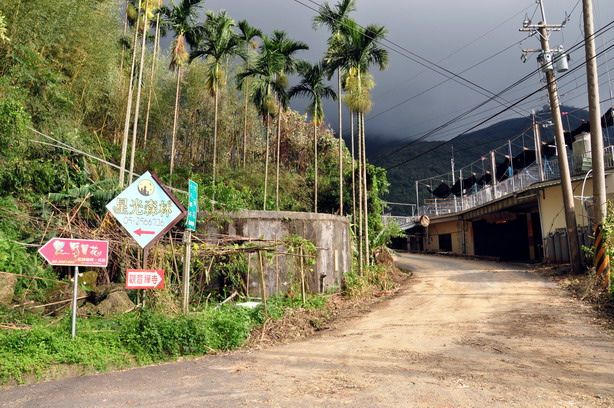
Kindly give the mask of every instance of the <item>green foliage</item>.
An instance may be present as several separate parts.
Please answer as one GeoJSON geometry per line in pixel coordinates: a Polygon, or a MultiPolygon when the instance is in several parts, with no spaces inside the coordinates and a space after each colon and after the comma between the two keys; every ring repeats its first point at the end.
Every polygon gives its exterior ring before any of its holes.
{"type": "Polygon", "coordinates": [[[49,193],[46,200],[41,200],[40,209],[43,212],[48,211],[50,206],[62,209],[69,213],[74,207],[79,207],[81,216],[86,219],[91,219],[93,215],[103,216],[106,211],[105,205],[112,200],[120,191],[117,184],[117,180],[106,179],[93,183],[89,183],[76,187],[69,188],[64,191],[55,193],[49,193]]]}
{"type": "Polygon", "coordinates": [[[98,370],[103,370],[112,367],[121,368],[127,366],[130,361],[130,357],[123,348],[115,331],[120,322],[110,321],[90,321],[83,319],[79,322],[79,336],[74,340],[70,340],[70,319],[67,315],[59,324],[46,328],[48,322],[42,319],[34,325],[31,331],[20,330],[0,331],[0,380],[0,384],[7,383],[11,381],[22,382],[29,376],[33,375],[41,379],[52,366],[68,364],[98,370]]]}
{"type": "Polygon", "coordinates": [[[372,239],[370,235],[370,241],[371,247],[375,249],[375,248],[388,245],[392,239],[405,236],[405,233],[399,226],[396,222],[389,222],[391,223],[383,224],[382,230],[380,230],[372,239]]]}
{"type": "Polygon", "coordinates": [[[229,350],[240,346],[247,337],[253,325],[246,311],[240,308],[232,307],[225,307],[218,310],[210,310],[202,313],[170,317],[148,311],[132,316],[120,330],[120,339],[135,356],[139,362],[144,363],[163,360],[182,355],[202,355],[212,350],[229,350]]]}
{"type": "Polygon", "coordinates": [[[385,265],[373,265],[364,268],[362,275],[353,271],[344,275],[344,285],[343,290],[345,295],[351,298],[360,297],[373,292],[389,290],[395,285],[389,276],[387,268],[385,265]]]}
{"type": "Polygon", "coordinates": [[[328,301],[328,298],[318,295],[313,296],[309,295],[306,297],[304,305],[300,296],[275,295],[267,299],[267,310],[265,315],[263,306],[252,309],[253,319],[262,324],[268,318],[272,320],[279,320],[296,308],[302,308],[308,310],[321,309],[325,307],[328,301]]]}
{"type": "MultiPolygon", "coordinates": [[[[48,268],[44,268],[40,265],[40,261],[35,254],[28,253],[23,245],[18,244],[13,241],[8,239],[0,232],[0,271],[31,276],[41,277],[51,279],[57,279],[57,276],[48,268]]],[[[15,291],[15,296],[19,298],[28,296],[30,298],[39,298],[46,289],[52,284],[48,281],[18,277],[17,284],[15,291]]]]}
{"type": "MultiPolygon", "coordinates": [[[[42,268],[41,260],[34,251],[28,251],[27,247],[16,242],[24,242],[21,240],[29,240],[29,233],[24,222],[25,215],[19,208],[15,200],[9,197],[0,198],[0,271],[25,275],[43,277],[51,279],[58,279],[50,268],[42,268]]],[[[40,297],[43,291],[51,285],[47,281],[18,277],[15,295],[19,298],[27,296],[34,298],[40,297]]]]}
{"type": "Polygon", "coordinates": [[[13,99],[0,100],[0,157],[7,159],[18,157],[22,154],[26,147],[23,139],[30,122],[29,116],[21,103],[13,99]]]}
{"type": "MultiPolygon", "coordinates": [[[[33,330],[0,330],[0,385],[12,382],[24,382],[28,376],[44,378],[51,368],[66,365],[76,365],[85,370],[104,371],[110,369],[126,367],[135,364],[147,364],[164,361],[182,356],[199,356],[216,350],[227,351],[242,346],[251,330],[260,325],[267,319],[277,320],[301,304],[301,299],[282,296],[275,296],[268,300],[268,315],[262,307],[250,309],[225,304],[217,310],[207,309],[198,313],[169,316],[148,310],[118,316],[112,319],[78,318],[76,339],[70,340],[70,329],[71,321],[68,314],[58,324],[50,325],[48,319],[34,315],[18,316],[16,311],[0,307],[0,314],[3,322],[29,323],[33,330]]],[[[315,309],[324,307],[328,299],[322,296],[310,296],[303,307],[307,309],[315,309]]]]}
{"type": "MultiPolygon", "coordinates": [[[[603,227],[603,233],[602,233],[605,244],[606,253],[609,257],[611,263],[614,259],[614,203],[610,202],[607,202],[607,207],[606,218],[603,227]]],[[[614,280],[614,274],[610,274],[610,281],[611,293],[614,297],[614,285],[611,284],[614,280]]],[[[593,246],[590,250],[586,250],[590,255],[594,256],[595,247],[593,246]]]]}
{"type": "Polygon", "coordinates": [[[12,40],[0,50],[0,75],[6,79],[0,85],[0,92],[9,90],[22,96],[36,125],[58,124],[65,120],[80,122],[86,118],[94,122],[103,119],[108,96],[113,86],[108,74],[115,69],[119,49],[116,39],[121,35],[121,26],[115,15],[116,2],[111,0],[41,0],[33,2],[20,0],[0,0],[0,12],[6,16],[6,24],[12,40]]]}
{"type": "MultiPolygon", "coordinates": [[[[242,345],[253,328],[262,321],[257,312],[233,306],[226,306],[216,310],[208,310],[198,314],[168,316],[150,311],[128,314],[111,319],[82,318],[78,319],[77,338],[70,340],[70,319],[68,315],[58,324],[49,327],[48,320],[42,318],[32,321],[32,330],[0,330],[0,384],[12,381],[23,382],[28,375],[43,376],[54,365],[72,364],[99,371],[131,365],[133,361],[142,364],[164,361],[181,356],[196,356],[206,354],[213,350],[231,350],[242,345]]],[[[1,315],[6,316],[1,309],[1,315]]]]}

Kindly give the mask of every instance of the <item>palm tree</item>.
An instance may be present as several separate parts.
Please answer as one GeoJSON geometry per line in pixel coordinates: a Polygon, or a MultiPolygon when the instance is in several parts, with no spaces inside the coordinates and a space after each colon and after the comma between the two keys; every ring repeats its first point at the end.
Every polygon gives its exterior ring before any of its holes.
{"type": "MultiPolygon", "coordinates": [[[[342,28],[343,21],[348,19],[350,12],[356,11],[355,0],[342,0],[336,4],[334,10],[327,1],[318,9],[318,15],[313,18],[313,28],[316,29],[323,25],[327,26],[332,34],[329,40],[329,45],[334,44],[343,33],[342,28]]],[[[343,170],[342,153],[343,137],[341,97],[338,97],[338,111],[339,161],[339,207],[340,215],[343,215],[343,170]]],[[[335,71],[337,71],[337,94],[340,96],[342,90],[341,83],[341,79],[343,65],[336,66],[328,66],[329,80],[335,71]]],[[[334,53],[335,49],[329,47],[328,54],[334,53]]],[[[341,62],[342,58],[336,61],[341,62]]]]}
{"type": "Polygon", "coordinates": [[[122,142],[122,146],[120,164],[119,187],[124,187],[127,153],[132,105],[135,67],[138,39],[138,33],[140,18],[140,0],[136,1],[132,0],[126,4],[126,15],[128,23],[134,26],[133,48],[130,74],[128,86],[128,90],[126,110],[124,121],[124,126],[122,142]]]}
{"type": "Polygon", "coordinates": [[[142,32],[142,40],[140,61],[139,68],[139,73],[137,83],[137,92],[135,106],[131,152],[129,172],[129,178],[131,184],[133,180],[133,176],[136,146],[136,142],[138,126],[141,96],[143,71],[145,56],[147,34],[149,27],[149,20],[153,15],[150,8],[150,0],[145,0],[143,11],[142,25],[140,28],[142,32]]]}
{"type": "MultiPolygon", "coordinates": [[[[366,264],[370,262],[369,250],[367,192],[366,173],[366,162],[364,120],[364,114],[370,111],[372,104],[370,93],[374,83],[368,73],[370,65],[377,65],[381,71],[388,65],[388,51],[379,46],[379,42],[384,38],[387,32],[383,26],[370,25],[365,28],[358,25],[352,20],[344,20],[342,27],[343,35],[333,40],[330,47],[336,52],[327,54],[326,59],[331,66],[345,66],[346,76],[346,88],[349,92],[345,99],[346,103],[357,115],[358,128],[359,164],[359,198],[362,209],[359,227],[364,227],[364,236],[360,232],[361,242],[364,237],[364,253],[366,264]]],[[[361,266],[363,260],[361,256],[360,262],[361,266]]]]}
{"type": "MultiPolygon", "coordinates": [[[[266,210],[266,206],[268,191],[268,173],[270,138],[270,118],[274,113],[276,108],[275,95],[280,96],[281,103],[286,103],[287,99],[285,89],[280,82],[276,80],[276,76],[283,68],[285,61],[284,57],[269,46],[263,46],[261,52],[253,66],[249,66],[242,72],[237,75],[238,86],[242,89],[247,89],[246,82],[250,78],[252,79],[250,93],[252,101],[258,110],[266,126],[266,130],[265,143],[266,147],[265,158],[265,172],[263,198],[263,209],[266,210]]],[[[263,35],[262,38],[265,45],[269,42],[267,36],[263,35]]]]}
{"type": "Polygon", "coordinates": [[[172,47],[170,69],[176,72],[176,84],[175,105],[172,134],[170,165],[169,173],[172,177],[173,172],[176,146],[175,147],[178,121],[180,89],[182,68],[189,62],[189,54],[186,50],[186,45],[195,46],[197,34],[196,21],[198,17],[198,9],[202,0],[183,0],[177,6],[173,1],[170,7],[163,7],[159,10],[164,19],[164,23],[168,28],[172,29],[175,35],[175,40],[172,47]]]}
{"type": "Polygon", "coordinates": [[[210,10],[207,14],[207,18],[200,35],[198,39],[198,44],[196,50],[191,53],[190,58],[192,60],[199,57],[209,59],[205,86],[210,92],[214,98],[214,121],[213,144],[212,182],[215,187],[216,180],[217,160],[217,137],[219,93],[220,87],[225,85],[226,74],[223,69],[223,65],[230,56],[238,52],[241,44],[239,37],[233,33],[233,28],[235,24],[234,20],[228,16],[224,10],[216,14],[210,10]]]}
{"type": "Polygon", "coordinates": [[[308,108],[308,112],[312,117],[314,144],[314,212],[318,213],[318,153],[317,144],[318,140],[317,129],[323,122],[324,114],[322,102],[323,98],[337,99],[337,95],[331,87],[324,84],[325,70],[321,62],[314,65],[302,60],[297,66],[297,70],[301,78],[300,83],[290,89],[288,96],[291,98],[297,96],[307,97],[311,100],[308,108]]]}
{"type": "MultiPolygon", "coordinates": [[[[253,40],[256,38],[262,38],[262,31],[249,25],[249,24],[246,20],[242,20],[237,25],[240,31],[239,38],[244,46],[243,52],[241,55],[245,64],[245,69],[249,68],[252,64],[256,54],[252,51],[258,48],[258,43],[253,40]]],[[[246,86],[242,87],[245,95],[244,108],[242,154],[242,164],[244,168],[246,164],[247,148],[247,134],[248,112],[249,86],[249,82],[246,86]]]]}
{"type": "MultiPolygon", "coordinates": [[[[293,56],[297,51],[310,49],[306,43],[288,38],[285,32],[275,30],[271,39],[263,38],[263,47],[270,52],[280,55],[283,62],[280,71],[276,73],[275,78],[277,85],[277,89],[285,89],[287,86],[287,74],[295,73],[297,61],[293,56]]],[[[281,121],[282,107],[287,106],[287,101],[282,99],[286,93],[275,93],[278,101],[277,120],[276,172],[276,209],[279,210],[279,183],[280,161],[281,131],[281,121]]]]}
{"type": "Polygon", "coordinates": [[[145,120],[143,136],[143,145],[146,146],[147,144],[149,123],[153,85],[155,70],[155,66],[158,54],[159,41],[160,35],[160,18],[161,16],[160,9],[163,5],[163,0],[149,0],[151,9],[156,11],[156,22],[154,38],[153,52],[150,70],[148,97],[145,120]]]}

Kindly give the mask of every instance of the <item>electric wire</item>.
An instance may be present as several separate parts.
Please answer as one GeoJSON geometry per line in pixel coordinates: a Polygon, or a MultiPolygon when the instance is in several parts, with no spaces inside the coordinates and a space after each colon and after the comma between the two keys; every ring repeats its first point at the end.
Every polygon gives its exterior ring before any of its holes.
{"type": "MultiPolygon", "coordinates": [[[[484,33],[475,38],[468,43],[458,49],[437,62],[437,63],[441,63],[445,61],[469,47],[493,32],[531,7],[532,6],[528,6],[521,10],[504,21],[496,25],[492,28],[484,33]]],[[[381,93],[374,92],[374,96],[381,97],[385,96],[391,92],[396,90],[402,85],[415,79],[427,71],[428,70],[423,70],[393,87],[388,90],[381,93]]],[[[489,59],[499,54],[500,52],[488,58],[489,59]]],[[[522,40],[514,44],[519,44],[524,40],[522,40]]],[[[461,74],[465,72],[469,69],[461,72],[461,74]]],[[[484,62],[485,60],[481,61],[484,62]]],[[[537,11],[537,5],[536,8],[537,11]]]]}
{"type": "MultiPolygon", "coordinates": [[[[65,150],[75,153],[83,155],[87,157],[105,164],[117,169],[121,169],[120,166],[108,161],[85,152],[69,145],[59,140],[52,137],[33,128],[28,128],[28,130],[54,142],[54,143],[45,142],[38,140],[32,139],[28,140],[35,143],[65,150]]],[[[188,192],[184,190],[179,189],[166,185],[164,185],[168,188],[173,191],[179,192],[184,194],[188,194],[188,192]]],[[[138,177],[141,175],[133,172],[132,175],[138,177]]]]}
{"type": "MultiPolygon", "coordinates": [[[[464,118],[467,114],[471,113],[492,101],[492,98],[489,98],[460,115],[450,120],[430,131],[418,138],[396,149],[385,156],[378,158],[375,163],[379,162],[422,140],[431,136],[458,120],[464,118]]],[[[537,68],[498,93],[501,94],[507,92],[521,83],[527,80],[531,77],[541,72],[541,68],[537,68]]],[[[614,20],[607,25],[593,34],[594,37],[602,34],[614,28],[614,20]]],[[[577,51],[580,46],[582,46],[585,40],[582,41],[572,46],[568,52],[571,53],[577,51]]],[[[577,70],[577,66],[560,77],[562,78],[577,70]]],[[[533,92],[528,96],[520,100],[523,101],[536,94],[538,92],[533,92]]],[[[520,102],[516,102],[510,106],[514,106],[520,102]]],[[[510,110],[506,107],[502,112],[510,110]]],[[[500,113],[490,118],[498,116],[500,113]]],[[[585,63],[578,66],[582,67],[585,63]]],[[[461,135],[466,133],[465,131],[461,135]]],[[[474,129],[475,127],[470,128],[474,129]]]]}
{"type": "MultiPolygon", "coordinates": [[[[396,43],[388,39],[384,39],[383,41],[377,41],[378,44],[426,68],[458,83],[484,96],[492,96],[496,94],[474,82],[467,79],[462,76],[423,57],[396,43]],[[387,47],[383,42],[390,44],[387,47]]],[[[319,10],[305,3],[301,0],[293,0],[293,1],[318,13],[319,10]]],[[[493,100],[495,100],[503,106],[509,101],[499,101],[497,100],[498,96],[495,96],[493,100]]],[[[313,0],[305,0],[320,7],[321,5],[317,2],[313,0]]],[[[366,27],[359,25],[357,25],[363,29],[366,27]]],[[[343,24],[343,21],[337,21],[343,24]]]]}
{"type": "MultiPolygon", "coordinates": [[[[457,138],[469,132],[474,129],[498,116],[505,111],[509,110],[511,108],[505,108],[505,109],[491,116],[483,121],[451,139],[440,144],[424,152],[402,162],[389,167],[385,168],[387,171],[403,165],[437,149],[451,142],[457,138]]],[[[516,105],[534,95],[537,93],[542,91],[547,88],[548,85],[546,84],[530,94],[522,98],[518,101],[512,105],[516,105]]],[[[568,71],[560,77],[564,77],[572,72],[581,68],[586,65],[586,61],[581,64],[568,71]]],[[[595,57],[596,58],[605,52],[614,47],[614,45],[612,45],[604,50],[598,53],[595,57]]]]}

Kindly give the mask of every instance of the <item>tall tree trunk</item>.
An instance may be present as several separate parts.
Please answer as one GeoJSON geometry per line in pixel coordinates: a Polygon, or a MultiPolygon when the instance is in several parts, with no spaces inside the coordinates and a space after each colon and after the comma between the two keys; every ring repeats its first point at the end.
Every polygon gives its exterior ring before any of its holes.
{"type": "Polygon", "coordinates": [[[362,142],[363,166],[363,198],[364,202],[363,206],[364,210],[364,221],[365,257],[365,264],[370,267],[370,255],[369,232],[369,219],[368,200],[367,171],[366,148],[366,139],[365,128],[364,113],[361,113],[360,117],[361,123],[362,142]]]}
{"type": "Polygon", "coordinates": [[[363,215],[364,217],[362,196],[363,192],[362,187],[363,187],[362,178],[362,153],[361,130],[360,113],[356,112],[357,132],[357,137],[358,141],[357,145],[358,151],[358,207],[358,215],[357,219],[358,223],[359,264],[359,273],[363,274],[363,262],[364,258],[363,241],[363,215]]]}
{"type": "Polygon", "coordinates": [[[268,183],[268,176],[269,156],[269,152],[270,130],[270,117],[267,112],[266,125],[266,137],[265,160],[265,179],[264,183],[263,202],[263,210],[267,211],[266,210],[267,191],[268,183]]]}
{"type": "Polygon", "coordinates": [[[145,6],[143,26],[142,39],[140,62],[138,79],[136,100],[134,117],[132,141],[131,151],[129,180],[131,184],[133,180],[134,163],[135,159],[136,144],[140,107],[140,102],[142,87],[142,81],[146,46],[147,22],[147,13],[149,0],[146,0],[145,6]]]}
{"type": "Polygon", "coordinates": [[[247,149],[247,145],[248,111],[248,94],[247,89],[249,89],[248,85],[244,88],[246,89],[245,94],[244,106],[243,137],[243,155],[242,159],[243,163],[243,168],[245,168],[246,164],[247,149]]]}
{"type": "Polygon", "coordinates": [[[344,211],[343,208],[343,171],[342,148],[343,141],[342,114],[341,91],[341,71],[342,70],[338,69],[338,92],[337,96],[338,100],[338,114],[339,136],[339,159],[338,157],[339,165],[339,208],[340,216],[343,216],[344,211]]]}
{"type": "MultiPolygon", "coordinates": [[[[176,87],[175,104],[173,126],[172,132],[171,151],[170,164],[170,168],[169,172],[171,176],[173,175],[176,149],[176,139],[178,127],[178,118],[179,110],[180,92],[181,68],[177,66],[176,81],[176,87]]],[[[171,184],[172,182],[172,177],[171,178],[171,184]]]]}
{"type": "Polygon", "coordinates": [[[317,129],[317,123],[314,117],[313,121],[314,147],[314,212],[317,213],[318,211],[318,162],[317,129]]]}
{"type": "Polygon", "coordinates": [[[123,136],[122,143],[122,148],[120,164],[119,187],[123,187],[125,182],[125,176],[127,153],[132,106],[133,86],[137,47],[138,29],[135,29],[133,44],[133,48],[131,69],[128,94],[123,136]]]}
{"type": "Polygon", "coordinates": [[[147,145],[149,123],[153,85],[155,70],[155,66],[157,55],[157,51],[160,31],[159,28],[160,17],[160,13],[157,13],[154,43],[149,84],[148,97],[145,120],[143,142],[143,146],[147,145]]]}
{"type": "MultiPolygon", "coordinates": [[[[124,5],[126,12],[126,16],[124,20],[123,35],[123,37],[125,37],[127,32],[128,20],[127,11],[128,13],[128,0],[126,0],[124,5]]],[[[120,66],[119,70],[121,74],[123,71],[123,67],[125,52],[125,45],[123,41],[122,42],[122,49],[120,62],[120,66]]]]}
{"type": "MultiPolygon", "coordinates": [[[[218,120],[218,115],[219,95],[218,88],[217,84],[214,88],[214,121],[213,144],[213,164],[212,181],[214,188],[214,195],[215,193],[216,178],[217,166],[217,142],[218,120]]],[[[213,195],[212,199],[215,200],[215,198],[213,195]]]]}
{"type": "Polygon", "coordinates": [[[276,160],[276,210],[279,211],[279,190],[280,168],[280,163],[281,129],[281,122],[282,108],[280,103],[278,108],[277,121],[277,131],[276,160]]]}
{"type": "Polygon", "coordinates": [[[355,234],[356,234],[356,198],[356,185],[355,174],[356,170],[355,161],[355,147],[354,126],[354,122],[353,113],[350,109],[350,116],[349,114],[350,121],[351,143],[351,148],[352,170],[352,227],[355,234]]]}

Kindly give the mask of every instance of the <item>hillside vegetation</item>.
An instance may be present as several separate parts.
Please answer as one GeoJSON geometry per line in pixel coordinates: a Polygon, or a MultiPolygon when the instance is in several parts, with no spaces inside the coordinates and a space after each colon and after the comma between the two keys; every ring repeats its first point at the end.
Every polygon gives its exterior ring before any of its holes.
{"type": "MultiPolygon", "coordinates": [[[[74,365],[85,372],[159,361],[239,347],[249,336],[250,330],[269,320],[279,319],[292,308],[324,307],[326,297],[301,294],[298,277],[289,282],[293,291],[273,298],[252,312],[231,306],[212,308],[227,297],[246,298],[250,267],[249,250],[271,264],[271,243],[222,243],[224,248],[207,248],[211,254],[193,260],[190,311],[197,315],[181,313],[181,227],[173,231],[150,253],[149,265],[166,271],[166,289],[144,295],[123,289],[126,269],[142,265],[143,253],[107,212],[104,206],[139,174],[154,171],[185,205],[188,178],[200,184],[199,208],[206,213],[200,225],[223,220],[224,213],[241,209],[340,212],[341,200],[353,227],[354,267],[344,289],[347,294],[363,293],[368,287],[389,288],[384,269],[373,266],[375,249],[398,231],[383,226],[379,216],[388,184],[384,170],[355,159],[344,145],[340,152],[338,140],[322,117],[321,98],[336,96],[327,84],[323,64],[300,61],[300,52],[309,46],[267,26],[267,34],[220,11],[207,10],[202,0],[183,0],[164,5],[160,0],[128,0],[126,9],[117,0],[0,0],[0,345],[0,385],[52,373],[55,365],[74,365]],[[69,340],[72,268],[47,266],[35,250],[54,236],[110,240],[110,266],[85,272],[79,294],[78,340],[69,340]],[[287,108],[290,96],[307,96],[311,101],[306,114],[287,108]],[[358,194],[367,189],[365,200],[354,206],[352,191],[353,168],[358,194]],[[174,39],[170,49],[160,47],[160,32],[174,39]],[[292,72],[299,75],[299,83],[292,87],[287,78],[292,72]],[[339,197],[339,179],[347,186],[339,197]],[[107,315],[130,311],[119,318],[107,315]]],[[[374,85],[368,73],[369,63],[361,60],[346,64],[336,53],[336,68],[345,73],[347,102],[370,107],[369,91],[374,85]]],[[[315,246],[299,237],[280,237],[286,249],[306,256],[301,267],[309,274],[315,246]]],[[[336,50],[364,46],[363,52],[376,52],[366,29],[356,28],[352,42],[337,31],[336,50]]],[[[383,69],[385,52],[377,55],[383,69]]],[[[385,29],[372,26],[382,36],[385,29]]]]}

